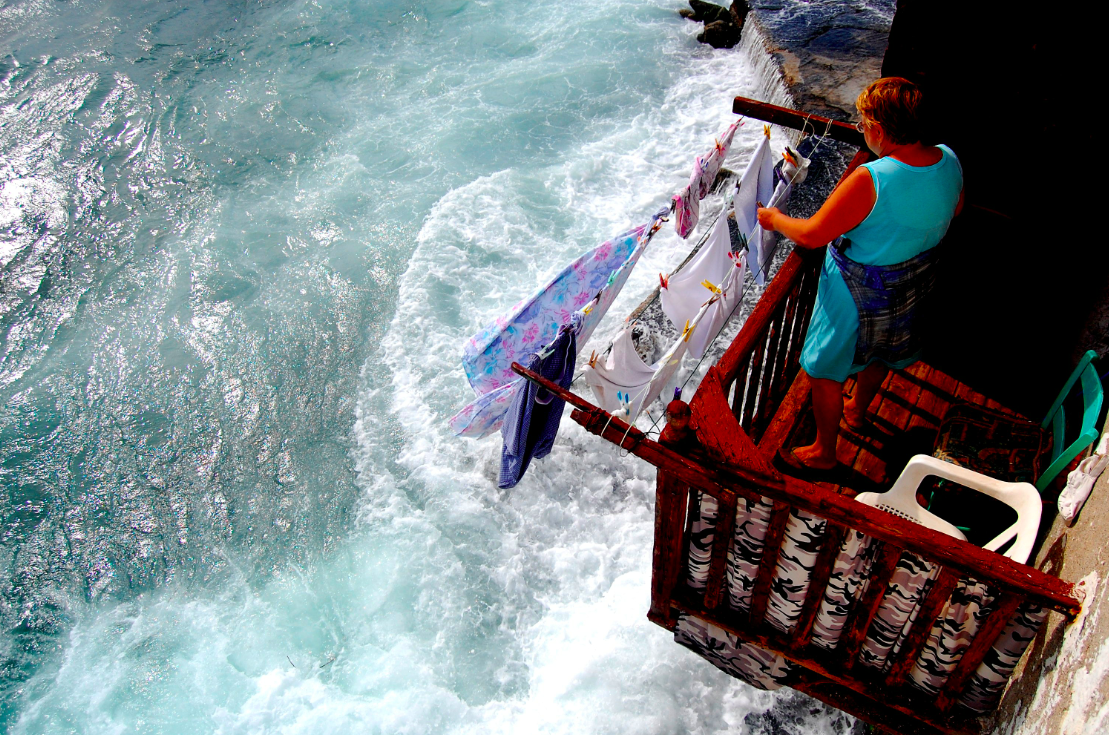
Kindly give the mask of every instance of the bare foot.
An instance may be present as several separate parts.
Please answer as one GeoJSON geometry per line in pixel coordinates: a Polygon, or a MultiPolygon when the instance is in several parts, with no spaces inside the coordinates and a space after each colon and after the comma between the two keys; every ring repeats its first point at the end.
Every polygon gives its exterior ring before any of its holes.
{"type": "Polygon", "coordinates": [[[857,405],[853,397],[844,403],[843,417],[846,424],[849,428],[856,430],[864,429],[868,424],[865,408],[861,410],[857,405]]]}
{"type": "Polygon", "coordinates": [[[806,446],[793,448],[791,452],[794,458],[804,466],[810,469],[825,470],[835,467],[838,463],[834,453],[830,455],[825,454],[816,444],[806,446]]]}

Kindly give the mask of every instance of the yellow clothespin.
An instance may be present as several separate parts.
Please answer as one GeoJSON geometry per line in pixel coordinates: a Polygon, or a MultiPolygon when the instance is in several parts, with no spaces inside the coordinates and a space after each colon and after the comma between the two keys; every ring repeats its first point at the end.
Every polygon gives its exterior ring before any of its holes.
{"type": "Polygon", "coordinates": [[[591,368],[595,368],[597,359],[598,357],[595,351],[591,351],[591,355],[588,361],[588,363],[591,368]]]}
{"type": "Polygon", "coordinates": [[[769,124],[764,124],[763,129],[764,127],[764,135],[769,139],[771,136],[771,129],[769,124]]]}
{"type": "Polygon", "coordinates": [[[683,331],[682,336],[683,341],[688,341],[691,334],[690,322],[687,318],[683,331]]]}
{"type": "Polygon", "coordinates": [[[700,284],[715,294],[721,294],[722,290],[717,286],[711,283],[707,279],[700,284]]]}

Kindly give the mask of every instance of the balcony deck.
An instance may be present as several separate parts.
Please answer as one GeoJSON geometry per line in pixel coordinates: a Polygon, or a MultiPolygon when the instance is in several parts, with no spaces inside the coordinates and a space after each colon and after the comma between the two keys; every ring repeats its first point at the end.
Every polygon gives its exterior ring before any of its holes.
{"type": "MultiPolygon", "coordinates": [[[[1020,415],[921,360],[905,370],[891,371],[867,412],[869,426],[857,432],[841,422],[837,453],[840,466],[828,474],[826,480],[815,482],[821,487],[851,497],[861,492],[882,492],[890,486],[913,455],[931,453],[940,423],[949,407],[957,403],[970,403],[1019,417],[1020,415]]],[[[791,447],[810,443],[816,434],[810,406],[809,380],[801,371],[758,445],[765,456],[772,457],[781,446],[791,447]]],[[[846,385],[849,396],[855,390],[852,378],[846,385]]]]}

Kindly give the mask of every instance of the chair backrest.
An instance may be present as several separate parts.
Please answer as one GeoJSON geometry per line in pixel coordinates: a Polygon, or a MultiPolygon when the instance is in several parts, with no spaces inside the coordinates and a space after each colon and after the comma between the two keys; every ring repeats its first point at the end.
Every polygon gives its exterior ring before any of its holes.
{"type": "MultiPolygon", "coordinates": [[[[929,476],[941,477],[994,498],[1014,509],[1017,514],[1017,521],[982,547],[988,550],[996,551],[1012,540],[1012,545],[1004,555],[1009,558],[1020,563],[1026,563],[1036,540],[1042,512],[1042,503],[1039,493],[1034,486],[1028,483],[1014,483],[1004,482],[942,460],[926,455],[917,455],[912,458],[890,490],[880,495],[869,493],[882,502],[889,496],[901,507],[907,506],[909,501],[918,506],[915,499],[917,487],[929,476]]],[[[941,522],[950,526],[946,521],[921,508],[925,512],[941,522]]],[[[962,533],[957,531],[959,539],[966,540],[962,533]]]]}
{"type": "Polygon", "coordinates": [[[1042,492],[1071,461],[1098,437],[1097,421],[1103,402],[1103,389],[1096,370],[1091,363],[1097,356],[1093,350],[1086,352],[1069,378],[1042,422],[1041,427],[1046,430],[1051,427],[1053,438],[1052,461],[1036,481],[1036,489],[1042,492]],[[1080,385],[1083,408],[1081,424],[1077,437],[1068,444],[1066,440],[1066,424],[1064,402],[1076,385],[1080,385]]]}
{"type": "Polygon", "coordinates": [[[922,507],[916,500],[916,490],[921,481],[914,483],[903,472],[890,490],[883,493],[864,492],[855,497],[856,501],[883,510],[931,529],[965,541],[966,537],[957,527],[922,507]]]}

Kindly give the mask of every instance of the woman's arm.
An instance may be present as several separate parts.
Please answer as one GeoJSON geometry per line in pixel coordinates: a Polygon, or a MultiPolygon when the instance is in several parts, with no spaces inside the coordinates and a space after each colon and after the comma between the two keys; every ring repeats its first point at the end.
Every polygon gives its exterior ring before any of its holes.
{"type": "Polygon", "coordinates": [[[800,246],[807,248],[820,248],[860,224],[869,214],[877,198],[869,171],[859,167],[843,183],[834,190],[817,213],[807,219],[789,217],[776,208],[759,208],[758,213],[759,221],[764,228],[778,231],[800,246]]]}

